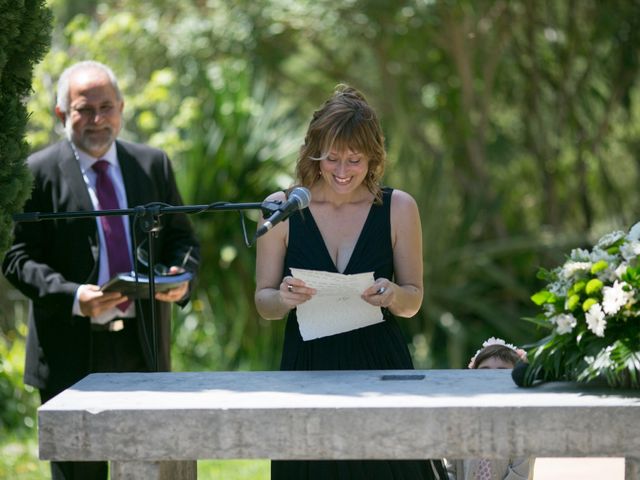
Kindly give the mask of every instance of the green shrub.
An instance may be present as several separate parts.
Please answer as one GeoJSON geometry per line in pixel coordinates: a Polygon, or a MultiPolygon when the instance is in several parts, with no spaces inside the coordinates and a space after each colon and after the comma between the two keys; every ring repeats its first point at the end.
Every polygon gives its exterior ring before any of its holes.
{"type": "Polygon", "coordinates": [[[22,378],[24,370],[25,347],[24,334],[27,327],[23,324],[16,329],[0,337],[0,402],[3,406],[0,410],[0,436],[9,431],[16,433],[22,430],[35,429],[36,408],[40,405],[37,393],[32,387],[23,384],[22,378]]]}

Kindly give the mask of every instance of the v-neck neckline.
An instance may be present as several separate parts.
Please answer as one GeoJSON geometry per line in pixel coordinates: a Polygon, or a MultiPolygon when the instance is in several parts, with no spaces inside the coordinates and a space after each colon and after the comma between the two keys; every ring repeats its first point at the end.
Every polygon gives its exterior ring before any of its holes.
{"type": "Polygon", "coordinates": [[[375,203],[373,201],[370,206],[364,223],[359,233],[355,244],[344,270],[340,272],[329,251],[326,243],[313,214],[310,208],[307,207],[306,212],[311,219],[313,228],[321,243],[326,256],[329,262],[332,266],[335,272],[343,274],[347,274],[349,271],[354,258],[361,247],[361,243],[363,242],[364,234],[368,227],[374,210],[375,203]]]}

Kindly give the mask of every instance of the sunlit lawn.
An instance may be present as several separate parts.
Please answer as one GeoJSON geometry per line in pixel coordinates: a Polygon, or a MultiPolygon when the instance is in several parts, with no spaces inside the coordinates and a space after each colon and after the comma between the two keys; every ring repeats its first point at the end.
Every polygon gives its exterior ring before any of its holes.
{"type": "Polygon", "coordinates": [[[50,478],[48,463],[39,461],[37,457],[37,439],[35,430],[32,435],[21,436],[17,437],[11,434],[0,437],[0,479],[38,480],[50,478]]]}
{"type": "MultiPolygon", "coordinates": [[[[35,432],[30,435],[17,437],[11,434],[0,438],[0,480],[41,480],[50,478],[48,462],[40,461],[37,456],[37,437],[35,432]]],[[[269,462],[265,460],[227,460],[223,461],[211,460],[198,461],[198,480],[269,480],[269,462]]]]}

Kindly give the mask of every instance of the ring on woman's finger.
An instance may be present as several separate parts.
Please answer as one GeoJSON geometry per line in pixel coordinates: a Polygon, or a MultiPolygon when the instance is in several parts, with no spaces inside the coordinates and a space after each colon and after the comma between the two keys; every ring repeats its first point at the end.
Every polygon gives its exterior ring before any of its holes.
{"type": "Polygon", "coordinates": [[[293,286],[291,285],[287,285],[287,288],[289,292],[293,292],[293,286]]]}

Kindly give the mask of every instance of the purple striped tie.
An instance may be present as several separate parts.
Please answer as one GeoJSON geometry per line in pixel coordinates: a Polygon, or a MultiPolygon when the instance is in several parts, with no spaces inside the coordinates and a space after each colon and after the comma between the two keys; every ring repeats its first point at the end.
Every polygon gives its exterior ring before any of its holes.
{"type": "MultiPolygon", "coordinates": [[[[104,234],[108,259],[110,278],[117,274],[131,271],[131,263],[129,255],[125,230],[123,220],[124,217],[116,216],[101,216],[100,219],[104,234]]],[[[99,160],[91,166],[97,174],[96,191],[100,209],[105,210],[119,209],[120,208],[114,187],[108,173],[109,162],[105,160],[99,160]]],[[[118,309],[124,312],[131,302],[127,300],[117,305],[118,309]]]]}

